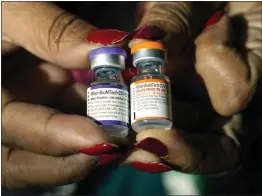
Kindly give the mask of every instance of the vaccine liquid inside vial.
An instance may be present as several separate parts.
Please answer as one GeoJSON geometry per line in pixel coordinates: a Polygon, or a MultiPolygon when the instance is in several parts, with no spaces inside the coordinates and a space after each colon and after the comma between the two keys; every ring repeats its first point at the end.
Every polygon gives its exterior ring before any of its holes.
{"type": "Polygon", "coordinates": [[[102,129],[109,133],[110,136],[117,137],[125,137],[128,135],[129,125],[129,94],[126,86],[121,84],[113,83],[99,83],[93,82],[87,91],[87,115],[96,121],[100,126],[101,124],[102,129]]]}
{"type": "Polygon", "coordinates": [[[132,127],[134,131],[139,132],[148,129],[156,129],[167,130],[171,129],[173,124],[172,121],[171,98],[171,93],[170,82],[168,77],[160,73],[151,73],[149,74],[143,74],[139,75],[132,80],[130,89],[131,101],[131,119],[132,127]]]}

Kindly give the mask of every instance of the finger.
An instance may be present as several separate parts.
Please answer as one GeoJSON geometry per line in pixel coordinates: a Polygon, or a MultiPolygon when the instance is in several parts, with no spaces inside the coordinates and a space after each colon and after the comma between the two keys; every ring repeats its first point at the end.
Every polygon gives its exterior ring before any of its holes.
{"type": "Polygon", "coordinates": [[[3,55],[9,53],[17,49],[19,47],[9,42],[3,41],[2,40],[1,55],[3,55]]]}
{"type": "Polygon", "coordinates": [[[65,184],[74,182],[81,179],[85,177],[95,165],[96,161],[96,157],[89,156],[82,154],[77,154],[65,157],[54,157],[36,154],[22,150],[11,150],[5,147],[2,147],[2,186],[9,188],[21,188],[31,186],[52,186],[65,184]]]}
{"type": "MultiPolygon", "coordinates": [[[[235,35],[235,43],[236,41],[238,47],[244,51],[242,52],[248,52],[253,53],[259,57],[261,60],[262,58],[262,51],[261,53],[262,47],[262,37],[261,33],[262,27],[262,4],[257,4],[257,6],[251,9],[247,10],[242,13],[238,13],[238,15],[233,15],[231,20],[234,27],[234,31],[239,33],[235,35]]],[[[257,62],[258,66],[261,65],[261,62],[257,62]]],[[[254,64],[248,63],[252,66],[254,64]]]]}
{"type": "Polygon", "coordinates": [[[85,116],[86,114],[86,95],[87,85],[82,84],[78,83],[75,83],[71,85],[60,94],[57,96],[53,103],[53,105],[63,111],[68,112],[71,114],[81,114],[85,116]]]}
{"type": "Polygon", "coordinates": [[[32,70],[28,70],[24,74],[16,75],[7,82],[2,89],[2,106],[3,110],[2,114],[3,120],[3,130],[2,128],[3,138],[2,142],[8,145],[38,153],[54,155],[73,154],[80,148],[90,147],[96,144],[102,144],[110,141],[107,134],[100,129],[94,122],[84,117],[73,115],[67,115],[49,107],[38,105],[36,104],[48,104],[60,96],[61,92],[65,92],[63,100],[68,99],[72,101],[80,101],[74,103],[75,105],[84,103],[81,99],[81,94],[83,98],[83,88],[79,91],[74,91],[74,96],[78,98],[77,100],[69,97],[66,89],[70,87],[71,84],[70,73],[65,71],[60,68],[44,63],[38,67],[34,67],[32,70]],[[37,85],[34,81],[38,81],[37,85]]]}
{"type": "Polygon", "coordinates": [[[217,6],[212,3],[204,3],[180,2],[149,2],[141,6],[142,12],[140,15],[144,15],[143,16],[133,37],[133,41],[141,39],[158,40],[165,40],[168,51],[172,50],[172,55],[177,54],[181,51],[190,40],[198,33],[204,22],[211,14],[217,6]],[[176,43],[175,45],[172,43],[176,43]]]}
{"type": "Polygon", "coordinates": [[[41,104],[48,104],[52,102],[55,98],[71,85],[73,84],[73,81],[70,72],[58,67],[48,63],[44,62],[37,66],[24,65],[28,68],[22,69],[16,68],[12,73],[5,77],[3,84],[3,88],[17,100],[21,101],[26,102],[41,104]]]}
{"type": "Polygon", "coordinates": [[[196,71],[202,78],[205,84],[212,104],[216,111],[225,116],[231,115],[244,109],[254,93],[258,77],[258,69],[255,67],[249,67],[244,60],[234,49],[229,47],[228,44],[231,40],[229,22],[228,18],[225,15],[218,23],[210,27],[199,36],[196,41],[196,71]]]}
{"type": "Polygon", "coordinates": [[[88,57],[87,59],[88,52],[98,46],[97,44],[109,45],[117,43],[123,40],[129,33],[113,30],[107,30],[96,32],[92,31],[96,28],[87,23],[76,16],[71,14],[50,2],[5,2],[3,5],[3,32],[7,37],[9,41],[23,47],[37,56],[47,61],[65,68],[76,69],[88,68],[88,57]],[[88,34],[88,41],[85,40],[88,34]]]}
{"type": "Polygon", "coordinates": [[[3,122],[2,133],[2,141],[3,143],[13,147],[25,149],[37,153],[59,156],[65,154],[73,154],[80,148],[90,147],[96,144],[100,144],[107,143],[109,140],[108,135],[104,132],[92,121],[84,117],[73,115],[67,115],[48,107],[39,105],[22,102],[16,102],[16,96],[6,89],[2,89],[2,118],[3,122]]]}
{"type": "Polygon", "coordinates": [[[229,15],[234,15],[246,12],[251,9],[254,8],[260,7],[261,6],[261,2],[228,2],[228,8],[229,6],[228,12],[229,10],[229,15]]]}
{"type": "MultiPolygon", "coordinates": [[[[160,130],[148,130],[138,133],[136,140],[139,143],[135,144],[137,148],[147,152],[152,155],[150,156],[144,152],[143,155],[147,160],[143,159],[144,164],[145,163],[155,162],[157,157],[160,157],[166,166],[170,166],[177,170],[188,173],[206,174],[209,173],[218,173],[227,170],[235,169],[238,165],[239,161],[239,148],[233,140],[223,135],[211,134],[206,133],[204,134],[190,134],[178,132],[177,130],[168,131],[160,130]]],[[[136,157],[142,156],[141,151],[137,150],[136,153],[136,157]]],[[[139,159],[137,160],[132,159],[132,161],[139,161],[139,159]]]]}
{"type": "Polygon", "coordinates": [[[7,91],[14,96],[16,100],[33,103],[42,104],[53,106],[58,109],[68,113],[81,114],[85,114],[86,106],[86,92],[87,86],[82,84],[73,83],[73,79],[69,71],[63,69],[48,63],[42,63],[38,66],[29,67],[11,75],[4,80],[4,88],[9,90],[7,91]]]}
{"type": "Polygon", "coordinates": [[[148,153],[150,152],[141,149],[137,149],[135,150],[129,154],[128,158],[127,158],[123,164],[123,165],[127,165],[131,163],[132,164],[134,162],[148,163],[149,162],[161,162],[161,159],[154,154],[152,153],[148,153]]]}
{"type": "Polygon", "coordinates": [[[135,21],[136,25],[140,25],[139,24],[144,15],[146,11],[150,9],[155,3],[156,2],[137,2],[136,9],[135,21]]]}
{"type": "Polygon", "coordinates": [[[90,148],[95,145],[103,145],[105,143],[109,143],[109,138],[106,133],[101,130],[94,122],[84,117],[76,115],[69,115],[61,113],[53,109],[43,106],[20,102],[10,102],[3,107],[2,118],[3,122],[2,133],[2,143],[12,147],[21,148],[32,152],[56,156],[73,154],[82,148],[90,148]]]}

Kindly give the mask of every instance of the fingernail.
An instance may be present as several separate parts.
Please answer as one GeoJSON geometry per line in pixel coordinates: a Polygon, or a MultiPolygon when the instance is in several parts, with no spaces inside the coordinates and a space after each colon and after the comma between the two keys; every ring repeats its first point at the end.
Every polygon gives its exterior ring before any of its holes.
{"type": "Polygon", "coordinates": [[[168,148],[160,141],[154,138],[147,138],[143,140],[136,144],[135,143],[135,147],[142,149],[155,154],[159,156],[160,157],[164,157],[168,155],[168,148]]]}
{"type": "Polygon", "coordinates": [[[124,154],[120,153],[122,154],[106,154],[100,155],[98,159],[98,163],[100,166],[103,165],[107,164],[111,162],[124,156],[124,154]]]}
{"type": "Polygon", "coordinates": [[[165,37],[166,33],[166,32],[159,27],[155,26],[146,26],[148,27],[143,27],[138,29],[134,32],[132,37],[131,40],[138,39],[146,39],[156,41],[161,40],[165,37]]]}
{"type": "Polygon", "coordinates": [[[130,33],[122,31],[110,29],[99,29],[91,32],[87,35],[86,40],[90,42],[95,44],[108,45],[117,43],[122,41],[126,38],[127,38],[130,33]]]}
{"type": "Polygon", "coordinates": [[[137,75],[137,73],[138,73],[136,68],[134,66],[133,68],[129,68],[125,69],[122,73],[123,78],[126,84],[128,85],[130,84],[133,77],[137,75]]]}
{"type": "Polygon", "coordinates": [[[113,144],[107,143],[102,143],[104,144],[99,144],[89,147],[85,148],[81,148],[77,150],[79,153],[83,153],[89,155],[99,155],[107,153],[113,150],[118,148],[119,147],[113,144]]]}
{"type": "Polygon", "coordinates": [[[210,27],[215,24],[221,19],[224,14],[224,12],[222,11],[216,11],[208,20],[205,25],[204,29],[205,29],[209,27],[210,27]]]}
{"type": "Polygon", "coordinates": [[[166,165],[161,163],[153,163],[155,162],[147,163],[137,162],[133,162],[132,161],[131,166],[136,169],[144,172],[155,173],[161,173],[169,171],[173,170],[172,169],[166,165]]]}

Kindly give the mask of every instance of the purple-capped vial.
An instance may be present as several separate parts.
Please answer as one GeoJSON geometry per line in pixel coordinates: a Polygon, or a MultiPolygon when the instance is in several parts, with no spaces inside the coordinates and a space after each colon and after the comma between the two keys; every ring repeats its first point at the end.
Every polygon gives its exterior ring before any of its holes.
{"type": "Polygon", "coordinates": [[[128,136],[129,124],[129,94],[128,89],[124,82],[121,78],[121,71],[125,70],[125,65],[126,53],[123,49],[115,47],[103,47],[92,50],[89,54],[89,60],[91,65],[91,69],[95,72],[96,76],[95,81],[91,83],[89,88],[87,90],[87,116],[93,120],[103,128],[110,136],[114,137],[118,137],[122,138],[128,136]]]}

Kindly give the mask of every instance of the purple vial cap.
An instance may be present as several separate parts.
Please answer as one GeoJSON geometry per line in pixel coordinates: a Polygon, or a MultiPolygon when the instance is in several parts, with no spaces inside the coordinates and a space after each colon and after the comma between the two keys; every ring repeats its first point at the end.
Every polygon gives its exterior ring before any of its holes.
{"type": "Polygon", "coordinates": [[[117,47],[100,47],[102,48],[98,48],[93,50],[89,53],[89,60],[92,60],[95,56],[100,54],[104,54],[119,55],[124,56],[125,59],[127,56],[126,52],[124,52],[126,51],[122,49],[117,47]]]}

